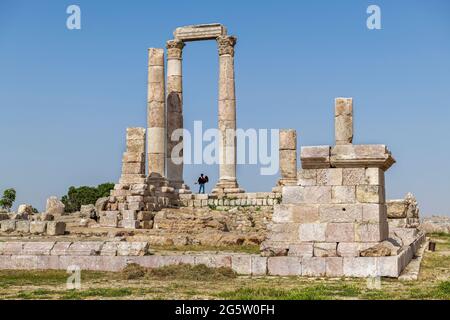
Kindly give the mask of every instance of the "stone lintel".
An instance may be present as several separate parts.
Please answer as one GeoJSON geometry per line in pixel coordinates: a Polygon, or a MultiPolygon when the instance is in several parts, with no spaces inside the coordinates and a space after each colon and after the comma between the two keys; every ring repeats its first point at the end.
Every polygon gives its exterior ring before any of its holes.
{"type": "Polygon", "coordinates": [[[306,147],[301,147],[301,151],[300,155],[302,168],[305,169],[312,169],[329,168],[331,167],[330,160],[330,146],[304,146],[306,147]]]}
{"type": "Polygon", "coordinates": [[[396,162],[385,145],[338,145],[331,148],[331,153],[330,162],[332,167],[341,168],[370,167],[376,167],[385,171],[391,167],[396,162]]]}
{"type": "Polygon", "coordinates": [[[224,36],[227,35],[227,31],[226,27],[221,24],[217,23],[213,23],[211,24],[206,24],[192,25],[180,27],[176,28],[173,34],[176,40],[180,40],[185,42],[190,41],[208,40],[215,39],[220,36],[224,36]]]}

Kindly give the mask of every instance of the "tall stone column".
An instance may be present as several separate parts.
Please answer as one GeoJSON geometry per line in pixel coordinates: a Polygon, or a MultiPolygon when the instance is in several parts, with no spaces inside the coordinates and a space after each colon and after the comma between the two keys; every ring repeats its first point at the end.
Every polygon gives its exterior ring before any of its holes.
{"type": "Polygon", "coordinates": [[[167,104],[167,152],[166,156],[167,162],[167,176],[170,186],[174,187],[180,193],[186,193],[190,192],[188,187],[184,184],[183,177],[183,138],[182,131],[183,127],[182,98],[182,50],[184,47],[184,42],[179,40],[169,40],[166,45],[167,49],[167,104]],[[172,139],[173,132],[176,131],[176,139],[172,139]],[[171,151],[175,151],[173,156],[171,151]]]}
{"type": "Polygon", "coordinates": [[[353,102],[352,98],[335,98],[335,140],[336,145],[341,145],[352,144],[353,138],[353,102]]]}
{"type": "Polygon", "coordinates": [[[148,170],[148,176],[152,179],[164,178],[165,174],[165,160],[166,156],[165,147],[165,129],[166,125],[165,110],[165,91],[164,68],[164,49],[150,48],[148,51],[148,93],[147,116],[147,148],[148,170]]]}
{"type": "Polygon", "coordinates": [[[219,36],[217,39],[219,55],[219,81],[218,116],[218,126],[221,136],[219,143],[219,156],[220,162],[219,166],[220,174],[220,178],[213,192],[216,193],[227,193],[244,192],[239,188],[236,177],[236,108],[235,85],[234,60],[234,49],[237,39],[233,36],[219,36]]]}

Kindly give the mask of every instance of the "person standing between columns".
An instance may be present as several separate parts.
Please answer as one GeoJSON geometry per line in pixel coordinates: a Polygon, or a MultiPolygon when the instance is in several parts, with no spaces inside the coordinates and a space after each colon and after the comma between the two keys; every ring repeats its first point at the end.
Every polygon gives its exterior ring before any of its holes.
{"type": "Polygon", "coordinates": [[[239,187],[236,177],[236,109],[235,86],[234,61],[234,47],[237,41],[236,37],[232,36],[219,36],[217,39],[219,55],[219,91],[218,112],[219,114],[218,125],[221,136],[219,143],[219,153],[220,165],[219,163],[220,178],[213,192],[243,192],[239,187]]]}

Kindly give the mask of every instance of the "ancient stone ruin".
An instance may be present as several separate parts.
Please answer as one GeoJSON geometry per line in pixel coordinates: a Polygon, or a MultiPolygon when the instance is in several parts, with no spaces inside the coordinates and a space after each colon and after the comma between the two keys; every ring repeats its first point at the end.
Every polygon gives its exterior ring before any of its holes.
{"type": "Polygon", "coordinates": [[[137,263],[147,267],[154,267],[177,263],[200,264],[216,267],[229,267],[241,274],[257,275],[348,276],[360,277],[377,276],[398,277],[424,241],[424,233],[417,229],[419,212],[416,199],[411,195],[402,200],[386,200],[385,172],[396,162],[385,145],[353,145],[353,98],[336,98],[334,107],[335,146],[303,146],[300,152],[301,168],[298,168],[297,133],[292,129],[281,129],[279,137],[279,165],[280,177],[271,191],[250,193],[240,188],[236,173],[236,102],[234,68],[234,57],[237,38],[227,34],[227,29],[219,23],[176,28],[173,39],[166,42],[166,51],[161,48],[150,48],[148,52],[148,85],[147,128],[128,128],[126,132],[126,150],[123,155],[121,177],[108,198],[99,200],[97,204],[82,208],[82,227],[91,227],[100,233],[99,229],[114,230],[118,228],[131,232],[125,243],[106,240],[84,242],[63,238],[64,233],[79,232],[72,227],[67,232],[62,224],[64,209],[53,199],[49,200],[51,209],[61,217],[57,221],[38,221],[18,222],[18,217],[2,216],[1,230],[6,233],[39,230],[48,235],[61,236],[49,242],[0,242],[0,268],[63,269],[69,264],[77,264],[86,269],[118,271],[129,263],[137,263]],[[173,140],[173,134],[183,127],[182,52],[187,42],[215,39],[218,45],[219,61],[218,129],[222,133],[219,148],[219,179],[211,194],[193,194],[183,179],[182,149],[177,158],[172,156],[175,146],[182,144],[183,137],[179,135],[173,140]],[[261,244],[261,255],[200,253],[196,254],[149,255],[149,246],[156,244],[184,245],[189,244],[211,244],[216,239],[219,244],[242,244],[247,242],[261,244]],[[91,218],[98,215],[98,223],[91,218]]]}

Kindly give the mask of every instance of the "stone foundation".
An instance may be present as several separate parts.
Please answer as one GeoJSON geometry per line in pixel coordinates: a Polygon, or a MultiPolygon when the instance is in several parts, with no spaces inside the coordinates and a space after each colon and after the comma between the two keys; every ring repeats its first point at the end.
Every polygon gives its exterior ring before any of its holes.
{"type": "Polygon", "coordinates": [[[271,192],[260,192],[256,193],[245,193],[213,194],[179,194],[180,202],[180,206],[187,207],[194,207],[199,208],[204,207],[208,207],[220,210],[226,210],[235,207],[271,207],[276,204],[281,202],[281,193],[271,192]]]}

